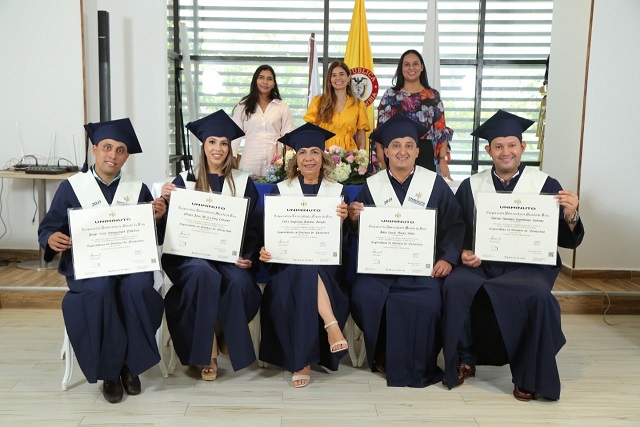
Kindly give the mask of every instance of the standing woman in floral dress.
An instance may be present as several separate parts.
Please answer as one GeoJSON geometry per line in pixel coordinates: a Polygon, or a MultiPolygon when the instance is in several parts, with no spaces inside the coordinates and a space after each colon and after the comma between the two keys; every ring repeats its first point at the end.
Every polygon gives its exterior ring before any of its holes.
{"type": "MultiPolygon", "coordinates": [[[[453,130],[446,126],[444,107],[438,91],[429,85],[423,58],[415,49],[405,51],[399,60],[396,72],[392,81],[393,86],[385,92],[378,107],[378,127],[384,123],[397,113],[404,115],[428,128],[428,132],[422,137],[418,144],[421,149],[416,164],[437,172],[447,178],[451,178],[448,165],[450,144],[453,134],[453,130]],[[425,144],[430,141],[434,150],[425,144]],[[429,158],[429,153],[433,153],[433,159],[429,158]]],[[[381,142],[376,142],[376,153],[379,163],[382,168],[386,166],[381,142]]]]}

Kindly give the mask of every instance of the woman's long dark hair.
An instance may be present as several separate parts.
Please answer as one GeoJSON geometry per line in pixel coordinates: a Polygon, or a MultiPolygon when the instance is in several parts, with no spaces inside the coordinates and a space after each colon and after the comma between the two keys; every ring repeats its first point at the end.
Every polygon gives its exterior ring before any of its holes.
{"type": "Polygon", "coordinates": [[[274,86],[269,95],[270,100],[276,99],[281,100],[281,96],[280,96],[276,78],[276,74],[272,67],[266,64],[265,64],[258,67],[254,73],[251,82],[249,94],[243,97],[239,103],[245,109],[243,110],[247,121],[253,113],[255,113],[258,105],[259,97],[259,93],[257,85],[257,79],[262,71],[267,70],[272,73],[274,81],[274,86]]]}
{"type": "Polygon", "coordinates": [[[405,80],[403,75],[402,68],[403,63],[405,56],[412,53],[416,55],[419,59],[422,65],[422,71],[419,76],[419,80],[422,85],[425,89],[429,89],[430,87],[427,76],[425,64],[423,59],[420,53],[413,49],[410,49],[403,53],[399,60],[397,68],[394,76],[392,80],[392,89],[396,91],[400,90],[404,85],[405,80]]]}

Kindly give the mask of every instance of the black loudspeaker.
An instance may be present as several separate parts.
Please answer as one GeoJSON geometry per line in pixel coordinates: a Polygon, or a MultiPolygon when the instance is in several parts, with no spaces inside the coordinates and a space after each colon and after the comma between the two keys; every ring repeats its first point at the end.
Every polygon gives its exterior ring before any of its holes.
{"type": "Polygon", "coordinates": [[[106,11],[98,11],[98,37],[99,59],[99,90],[100,112],[100,121],[106,121],[111,120],[110,78],[110,55],[109,32],[109,13],[106,11]]]}

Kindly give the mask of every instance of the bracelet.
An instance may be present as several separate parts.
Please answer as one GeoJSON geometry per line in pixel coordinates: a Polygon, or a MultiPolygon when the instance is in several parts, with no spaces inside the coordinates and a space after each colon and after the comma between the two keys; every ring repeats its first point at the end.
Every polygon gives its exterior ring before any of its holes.
{"type": "Polygon", "coordinates": [[[573,218],[571,219],[564,218],[566,223],[570,225],[576,224],[579,221],[580,217],[578,211],[575,211],[573,218]]]}

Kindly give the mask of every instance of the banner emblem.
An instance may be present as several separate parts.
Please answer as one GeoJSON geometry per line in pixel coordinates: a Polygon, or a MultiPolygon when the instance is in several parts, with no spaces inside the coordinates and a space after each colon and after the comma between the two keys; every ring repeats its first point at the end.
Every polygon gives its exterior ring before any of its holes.
{"type": "Polygon", "coordinates": [[[379,87],[376,76],[368,69],[363,67],[358,67],[350,69],[351,77],[351,84],[355,97],[364,102],[366,106],[372,105],[377,96],[379,87]]]}

